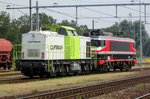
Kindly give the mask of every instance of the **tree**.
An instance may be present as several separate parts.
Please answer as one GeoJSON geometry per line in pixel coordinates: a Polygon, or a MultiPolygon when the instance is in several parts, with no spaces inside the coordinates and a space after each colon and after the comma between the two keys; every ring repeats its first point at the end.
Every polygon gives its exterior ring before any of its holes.
{"type": "MultiPolygon", "coordinates": [[[[47,15],[44,13],[39,13],[39,21],[40,27],[45,26],[52,25],[56,25],[57,20],[52,17],[47,15]]],[[[36,14],[37,13],[33,14],[33,19],[32,17],[33,21],[33,27],[35,31],[36,23],[36,14]]]]}
{"type": "MultiPolygon", "coordinates": [[[[135,47],[137,50],[137,56],[139,55],[140,47],[140,28],[139,30],[140,25],[140,21],[136,21],[132,22],[131,21],[123,20],[122,22],[118,23],[116,23],[110,27],[103,29],[108,32],[112,32],[114,35],[115,37],[117,34],[117,32],[121,32],[124,37],[128,37],[134,39],[136,43],[135,42],[135,47]]],[[[145,43],[149,40],[149,36],[146,30],[145,31],[145,26],[142,22],[141,24],[142,34],[142,41],[144,46],[143,47],[143,51],[144,55],[148,55],[146,54],[145,54],[148,47],[146,45],[150,43],[145,43]]]]}
{"type": "Polygon", "coordinates": [[[6,38],[7,40],[7,34],[9,33],[10,25],[10,17],[8,13],[2,11],[1,13],[0,11],[0,37],[2,38],[6,38]]]}
{"type": "MultiPolygon", "coordinates": [[[[132,21],[123,20],[123,21],[119,23],[115,23],[115,24],[109,27],[104,29],[104,31],[111,32],[114,34],[115,37],[117,34],[117,32],[121,32],[124,37],[128,37],[134,39],[135,39],[136,43],[135,46],[136,44],[136,49],[140,50],[139,49],[140,41],[140,34],[139,36],[140,31],[139,26],[140,28],[140,22],[138,21],[130,22],[132,21]]],[[[145,25],[142,23],[141,22],[142,35],[142,39],[143,45],[149,38],[149,36],[145,29],[145,25]]]]}
{"type": "Polygon", "coordinates": [[[123,20],[124,21],[120,22],[119,27],[121,32],[123,33],[124,37],[128,37],[133,38],[132,26],[132,22],[131,21],[123,20]]]}
{"type": "Polygon", "coordinates": [[[143,49],[143,52],[144,56],[150,56],[150,39],[148,40],[144,43],[143,49]]]}
{"type": "Polygon", "coordinates": [[[20,30],[21,35],[22,33],[26,33],[30,31],[30,29],[29,16],[27,15],[25,15],[20,17],[15,21],[20,30]]]}
{"type": "Polygon", "coordinates": [[[20,30],[16,22],[16,20],[12,20],[12,22],[10,24],[9,32],[7,36],[7,37],[13,44],[17,44],[20,43],[21,39],[21,35],[20,30]]]}

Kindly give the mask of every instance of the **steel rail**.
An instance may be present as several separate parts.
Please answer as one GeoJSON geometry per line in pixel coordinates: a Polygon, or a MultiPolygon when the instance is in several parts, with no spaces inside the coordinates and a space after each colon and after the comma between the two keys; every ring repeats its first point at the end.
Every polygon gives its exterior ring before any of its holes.
{"type": "MultiPolygon", "coordinates": [[[[14,78],[4,80],[6,79],[3,77],[9,77],[13,76],[22,75],[18,73],[19,74],[15,73],[17,74],[11,74],[1,75],[0,73],[0,77],[1,79],[1,77],[5,79],[1,80],[0,80],[0,84],[7,84],[20,83],[25,83],[35,81],[42,80],[51,79],[49,78],[45,78],[47,77],[41,78],[36,78],[32,79],[26,78],[15,79],[17,78],[12,79],[14,78]]],[[[136,69],[132,69],[129,71],[127,72],[133,72],[146,70],[150,70],[150,68],[134,68],[136,69]]],[[[116,73],[112,71],[113,72],[107,72],[110,73],[116,73]]],[[[94,74],[97,72],[92,73],[94,74]]],[[[78,75],[81,76],[83,75],[78,75]]],[[[116,70],[116,72],[117,72],[117,71],[116,70]]]]}
{"type": "Polygon", "coordinates": [[[0,77],[12,76],[21,75],[21,73],[19,72],[15,73],[2,73],[1,72],[0,77]]]}
{"type": "Polygon", "coordinates": [[[71,99],[82,98],[86,98],[95,97],[100,95],[109,93],[114,91],[121,90],[125,88],[133,86],[140,83],[146,83],[150,81],[150,76],[143,76],[145,77],[140,77],[131,79],[127,79],[119,81],[110,82],[102,84],[99,84],[81,87],[67,89],[61,90],[50,92],[40,94],[36,95],[29,96],[23,97],[18,98],[20,99],[69,99],[67,98],[71,99]]]}
{"type": "Polygon", "coordinates": [[[134,99],[150,99],[150,93],[146,94],[136,98],[134,99]]]}
{"type": "Polygon", "coordinates": [[[4,80],[0,80],[0,84],[10,84],[23,83],[33,82],[38,81],[47,80],[49,78],[38,78],[32,79],[28,78],[25,78],[21,79],[14,79],[4,80]]]}

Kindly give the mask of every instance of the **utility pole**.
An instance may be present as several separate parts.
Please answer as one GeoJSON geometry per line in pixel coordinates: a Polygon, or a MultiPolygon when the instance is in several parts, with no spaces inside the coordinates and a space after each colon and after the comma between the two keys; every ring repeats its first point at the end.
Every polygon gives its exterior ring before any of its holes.
{"type": "Polygon", "coordinates": [[[92,28],[94,31],[94,20],[92,20],[92,28]]]}
{"type": "Polygon", "coordinates": [[[29,4],[30,12],[29,10],[30,18],[30,30],[32,31],[33,30],[32,25],[32,4],[31,0],[29,0],[29,4]]]}
{"type": "MultiPolygon", "coordinates": [[[[142,66],[142,59],[143,57],[142,57],[142,54],[143,54],[143,49],[142,46],[144,45],[142,43],[141,5],[144,3],[141,3],[141,0],[131,0],[131,2],[135,2],[136,1],[139,2],[139,24],[141,25],[139,26],[139,31],[141,32],[139,34],[140,34],[140,66],[142,66]]],[[[144,6],[147,6],[144,4],[144,6]]],[[[145,10],[145,13],[146,13],[146,10],[145,10]]],[[[145,19],[145,20],[147,20],[145,19]]],[[[146,9],[146,8],[145,8],[146,9]]],[[[145,15],[146,16],[146,15],[145,15]]]]}
{"type": "Polygon", "coordinates": [[[78,7],[76,7],[76,27],[78,23],[78,7]]]}
{"type": "MultiPolygon", "coordinates": [[[[141,21],[141,6],[140,4],[139,6],[140,14],[139,12],[140,16],[139,14],[140,18],[140,66],[142,66],[142,55],[143,51],[142,44],[142,34],[141,21]]],[[[141,0],[139,0],[139,2],[141,5],[141,0]]]]}
{"type": "Polygon", "coordinates": [[[38,1],[36,1],[36,31],[39,31],[39,12],[38,1]]]}

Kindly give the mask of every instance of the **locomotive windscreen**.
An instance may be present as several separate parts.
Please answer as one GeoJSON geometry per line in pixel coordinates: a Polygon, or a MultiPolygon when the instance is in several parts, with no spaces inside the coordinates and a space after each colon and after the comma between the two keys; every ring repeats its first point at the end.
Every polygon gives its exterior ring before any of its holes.
{"type": "Polygon", "coordinates": [[[102,47],[104,47],[106,45],[105,40],[91,40],[91,46],[102,47]]]}
{"type": "Polygon", "coordinates": [[[113,51],[130,51],[130,43],[128,42],[121,42],[111,41],[110,45],[111,43],[110,50],[113,51]]]}

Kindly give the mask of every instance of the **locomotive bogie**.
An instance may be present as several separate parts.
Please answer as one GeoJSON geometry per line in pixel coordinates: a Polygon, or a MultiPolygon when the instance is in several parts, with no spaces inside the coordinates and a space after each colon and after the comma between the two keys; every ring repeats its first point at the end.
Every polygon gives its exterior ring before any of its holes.
{"type": "Polygon", "coordinates": [[[21,65],[20,63],[19,66],[21,69],[22,74],[26,75],[27,76],[32,76],[39,75],[37,76],[46,75],[51,75],[66,74],[70,74],[74,73],[78,74],[83,73],[92,72],[92,68],[93,68],[91,63],[93,63],[93,60],[87,59],[83,59],[81,60],[78,59],[74,60],[51,60],[47,61],[49,60],[42,61],[36,60],[32,60],[20,61],[21,65]]]}

